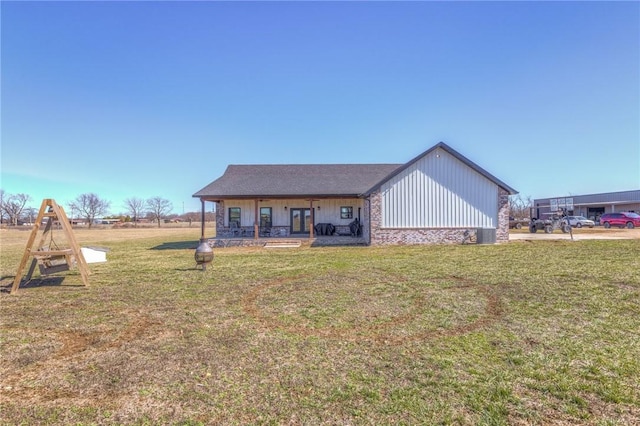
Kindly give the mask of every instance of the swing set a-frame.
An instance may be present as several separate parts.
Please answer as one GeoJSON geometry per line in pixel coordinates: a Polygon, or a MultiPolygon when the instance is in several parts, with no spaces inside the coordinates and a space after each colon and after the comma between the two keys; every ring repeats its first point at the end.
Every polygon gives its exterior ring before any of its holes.
{"type": "Polygon", "coordinates": [[[84,285],[88,287],[88,277],[90,273],[86,261],[76,240],[69,222],[63,208],[52,199],[44,199],[42,203],[36,220],[14,279],[11,294],[15,294],[19,288],[24,270],[30,257],[33,257],[32,261],[26,276],[26,282],[30,281],[37,265],[42,276],[65,271],[76,263],[84,285]],[[59,248],[53,238],[53,230],[58,223],[64,234],[67,247],[59,248]],[[46,224],[37,243],[38,234],[45,218],[46,224]]]}

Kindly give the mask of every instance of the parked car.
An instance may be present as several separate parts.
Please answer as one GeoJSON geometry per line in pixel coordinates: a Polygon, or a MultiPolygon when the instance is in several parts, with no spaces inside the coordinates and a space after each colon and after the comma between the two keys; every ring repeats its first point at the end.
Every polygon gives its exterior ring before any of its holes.
{"type": "Polygon", "coordinates": [[[567,216],[566,219],[571,226],[574,227],[581,228],[584,226],[589,226],[587,227],[592,228],[595,226],[595,222],[586,218],[583,216],[567,216]]]}
{"type": "Polygon", "coordinates": [[[606,213],[600,216],[600,222],[605,228],[609,228],[612,226],[625,227],[631,229],[637,226],[640,226],[640,217],[637,213],[631,212],[619,212],[615,213],[606,213]]]}

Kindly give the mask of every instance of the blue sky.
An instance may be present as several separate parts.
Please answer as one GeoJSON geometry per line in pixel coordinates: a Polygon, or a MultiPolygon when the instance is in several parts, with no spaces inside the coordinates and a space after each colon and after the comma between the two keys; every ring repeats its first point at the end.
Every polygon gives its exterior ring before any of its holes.
{"type": "Polygon", "coordinates": [[[640,185],[640,2],[97,2],[1,2],[2,35],[1,186],[8,193],[29,193],[36,208],[44,197],[64,204],[90,191],[111,202],[111,213],[125,212],[124,198],[161,196],[172,201],[176,213],[199,210],[201,204],[190,196],[222,174],[228,164],[297,163],[404,163],[442,140],[517,190],[533,198],[638,189],[640,185]]]}

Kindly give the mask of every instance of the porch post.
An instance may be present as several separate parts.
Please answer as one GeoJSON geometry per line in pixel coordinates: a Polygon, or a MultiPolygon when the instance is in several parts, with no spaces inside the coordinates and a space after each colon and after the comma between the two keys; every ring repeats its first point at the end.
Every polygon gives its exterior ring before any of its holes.
{"type": "Polygon", "coordinates": [[[312,239],[314,238],[314,228],[315,216],[313,208],[313,199],[310,199],[310,221],[309,238],[312,239]]]}
{"type": "Polygon", "coordinates": [[[200,241],[204,243],[205,237],[205,202],[203,198],[201,198],[201,237],[200,241]]]}
{"type": "Polygon", "coordinates": [[[258,204],[259,200],[255,198],[254,202],[255,206],[254,219],[254,240],[258,239],[259,230],[258,213],[258,204]]]}

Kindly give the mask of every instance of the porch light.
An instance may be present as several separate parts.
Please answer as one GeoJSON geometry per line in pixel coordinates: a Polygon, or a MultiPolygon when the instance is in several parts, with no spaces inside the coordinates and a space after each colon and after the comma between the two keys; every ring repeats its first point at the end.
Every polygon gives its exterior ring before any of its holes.
{"type": "Polygon", "coordinates": [[[284,206],[284,210],[286,211],[287,210],[287,206],[284,206]]]}

